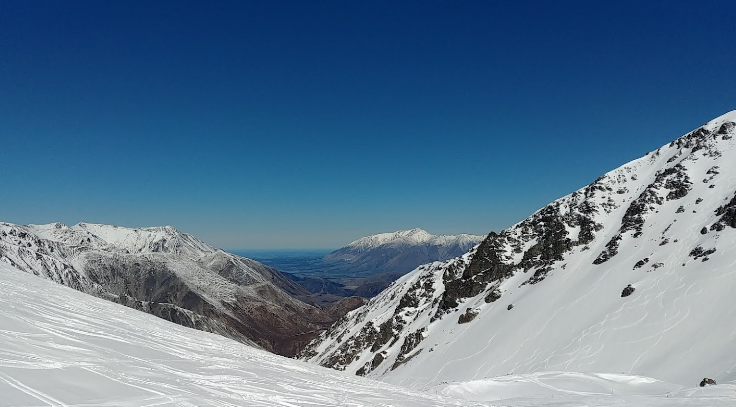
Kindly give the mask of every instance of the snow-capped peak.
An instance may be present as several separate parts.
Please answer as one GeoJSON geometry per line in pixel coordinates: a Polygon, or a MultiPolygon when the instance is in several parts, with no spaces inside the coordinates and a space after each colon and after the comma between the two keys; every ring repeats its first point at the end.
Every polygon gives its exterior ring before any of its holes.
{"type": "Polygon", "coordinates": [[[28,229],[40,237],[57,242],[91,247],[97,249],[103,249],[107,248],[135,253],[144,253],[167,252],[179,254],[198,254],[216,252],[215,248],[200,241],[187,233],[183,233],[170,226],[135,228],[129,228],[111,225],[81,222],[71,227],[58,223],[38,225],[26,225],[28,229]]]}
{"type": "Polygon", "coordinates": [[[430,244],[437,245],[448,245],[459,242],[478,241],[482,240],[483,236],[478,236],[466,234],[454,235],[434,235],[420,228],[413,228],[415,229],[404,230],[388,233],[382,233],[361,238],[350,243],[346,247],[354,251],[361,252],[377,248],[384,245],[398,246],[430,244]]]}

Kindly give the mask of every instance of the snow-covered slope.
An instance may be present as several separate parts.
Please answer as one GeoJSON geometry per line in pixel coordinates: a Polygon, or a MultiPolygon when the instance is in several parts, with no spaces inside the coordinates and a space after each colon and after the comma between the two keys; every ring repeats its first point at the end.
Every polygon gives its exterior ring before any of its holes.
{"type": "MultiPolygon", "coordinates": [[[[354,406],[476,406],[487,405],[436,394],[415,391],[342,373],[271,354],[218,336],[182,327],[119,305],[101,300],[33,276],[0,262],[0,407],[69,406],[169,407],[194,406],[232,407],[237,406],[354,406]]],[[[554,396],[554,407],[569,407],[582,405],[651,407],[678,406],[720,407],[733,405],[734,400],[724,391],[733,392],[736,386],[719,386],[672,395],[678,398],[618,396],[624,385],[619,377],[552,376],[529,378],[547,386],[558,385],[563,380],[576,381],[578,393],[546,391],[554,396]],[[616,385],[617,395],[581,395],[581,392],[610,384],[616,385]]],[[[441,391],[480,398],[491,388],[498,394],[510,395],[523,389],[523,383],[509,381],[490,384],[466,383],[463,389],[447,388],[441,391]]],[[[524,397],[504,406],[544,406],[540,399],[524,397]]],[[[638,386],[646,385],[648,379],[627,377],[638,386]]],[[[654,384],[647,387],[669,390],[667,385],[654,384]]]]}
{"type": "Polygon", "coordinates": [[[44,225],[18,225],[0,222],[0,259],[22,270],[93,295],[123,304],[187,326],[221,334],[246,343],[254,342],[267,349],[284,354],[291,354],[317,330],[329,324],[331,316],[290,296],[307,292],[277,271],[252,260],[223,252],[171,227],[141,228],[132,229],[114,226],[82,223],[69,227],[59,223],[44,225]]]}
{"type": "Polygon", "coordinates": [[[344,374],[275,355],[214,335],[178,326],[143,313],[86,295],[32,276],[0,262],[0,396],[0,406],[26,407],[37,406],[248,406],[458,406],[466,403],[446,397],[425,394],[344,374]]]}
{"type": "Polygon", "coordinates": [[[441,387],[441,383],[460,383],[453,391],[463,391],[463,384],[474,383],[471,389],[490,388],[503,376],[550,372],[608,373],[652,377],[678,386],[695,387],[705,376],[721,383],[736,380],[736,311],[733,298],[736,280],[736,112],[731,112],[676,140],[599,178],[595,182],[542,208],[527,219],[499,233],[493,233],[462,257],[422,266],[402,278],[363,307],[350,313],[308,347],[301,357],[323,365],[420,389],[441,387]]]}
{"type": "Polygon", "coordinates": [[[456,257],[466,252],[475,245],[483,240],[483,236],[463,234],[457,235],[433,235],[421,229],[409,230],[378,234],[361,238],[329,254],[324,258],[325,262],[353,275],[369,275],[390,272],[401,274],[411,271],[419,265],[434,261],[441,261],[456,257]]]}

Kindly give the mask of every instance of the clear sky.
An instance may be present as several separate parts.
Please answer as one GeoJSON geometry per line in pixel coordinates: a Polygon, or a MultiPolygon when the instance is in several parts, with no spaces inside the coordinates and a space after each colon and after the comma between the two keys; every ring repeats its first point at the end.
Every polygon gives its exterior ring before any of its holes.
{"type": "Polygon", "coordinates": [[[420,227],[432,233],[489,233],[518,222],[540,207],[593,181],[599,176],[736,107],[736,1],[426,1],[22,1],[0,0],[0,220],[14,223],[93,222],[132,226],[171,225],[225,249],[336,248],[364,235],[420,227]]]}

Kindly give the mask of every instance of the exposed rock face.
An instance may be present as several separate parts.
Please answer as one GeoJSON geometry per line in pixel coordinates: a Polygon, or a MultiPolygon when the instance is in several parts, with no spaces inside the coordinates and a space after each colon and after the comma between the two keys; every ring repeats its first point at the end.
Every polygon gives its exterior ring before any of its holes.
{"type": "Polygon", "coordinates": [[[81,224],[70,227],[60,224],[24,226],[2,223],[0,227],[0,259],[20,269],[81,291],[144,311],[184,326],[216,333],[284,355],[292,355],[337,318],[333,316],[359,304],[351,300],[329,313],[303,303],[292,297],[307,292],[276,270],[252,260],[232,255],[207,245],[170,227],[131,229],[105,225],[81,224]]]}
{"type": "MultiPolygon", "coordinates": [[[[669,320],[691,319],[691,323],[677,325],[677,330],[694,329],[713,317],[714,299],[705,287],[728,299],[736,281],[732,268],[734,251],[727,252],[719,246],[733,241],[736,224],[736,145],[736,112],[732,112],[650,153],[596,179],[593,183],[549,204],[507,230],[491,233],[478,245],[458,258],[423,265],[395,282],[363,307],[350,312],[306,348],[299,357],[322,365],[392,381],[430,387],[444,380],[469,381],[477,378],[548,369],[599,371],[624,370],[651,376],[673,376],[688,369],[669,365],[683,362],[668,359],[661,349],[680,349],[680,344],[669,320]],[[419,330],[423,338],[407,356],[400,357],[402,344],[419,330]],[[649,343],[649,353],[623,344],[649,343]],[[380,352],[382,364],[371,363],[380,352]],[[474,320],[466,310],[478,311],[474,320]],[[627,298],[623,308],[618,293],[627,298]]],[[[721,361],[715,353],[708,362],[731,368],[736,360],[721,361]]],[[[724,347],[736,340],[735,334],[714,340],[724,347]]],[[[736,318],[728,314],[729,326],[736,325],[736,318]]],[[[683,384],[693,378],[673,377],[683,384]]]]}
{"type": "Polygon", "coordinates": [[[478,311],[471,308],[467,308],[465,313],[461,315],[458,319],[458,324],[462,324],[470,322],[477,316],[479,312],[478,311]]]}

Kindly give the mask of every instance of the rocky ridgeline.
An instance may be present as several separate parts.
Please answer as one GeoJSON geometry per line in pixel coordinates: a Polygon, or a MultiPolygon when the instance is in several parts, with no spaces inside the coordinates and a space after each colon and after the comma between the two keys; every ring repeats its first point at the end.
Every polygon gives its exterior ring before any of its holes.
{"type": "MultiPolygon", "coordinates": [[[[622,248],[640,247],[644,241],[655,241],[662,251],[682,250],[681,241],[693,241],[693,235],[675,234],[673,225],[679,218],[686,222],[700,222],[694,228],[697,235],[736,227],[736,188],[714,163],[725,161],[722,148],[733,150],[733,137],[736,125],[731,121],[714,124],[714,121],[639,159],[606,174],[587,186],[542,208],[523,221],[498,233],[491,232],[479,245],[460,257],[447,261],[423,265],[395,283],[365,306],[347,315],[308,346],[299,356],[331,368],[352,371],[361,375],[386,375],[422,352],[432,352],[436,344],[423,346],[423,341],[440,321],[443,330],[449,329],[444,319],[450,317],[458,324],[475,324],[483,310],[498,302],[509,310],[519,302],[503,303],[506,292],[536,285],[566,269],[572,254],[588,263],[575,265],[577,273],[593,273],[621,255],[622,248]],[[725,204],[714,206],[714,197],[706,202],[702,196],[692,196],[695,190],[727,197],[725,204]],[[692,216],[701,209],[714,208],[701,216],[692,216]],[[703,186],[694,186],[700,178],[703,186]],[[658,229],[664,218],[668,222],[658,229]]],[[[627,267],[653,273],[665,264],[651,256],[631,262],[627,267]]],[[[704,248],[697,245],[686,249],[691,258],[705,261],[716,251],[715,247],[704,248]]],[[[613,295],[625,297],[631,296],[635,289],[630,283],[622,292],[620,286],[609,288],[613,295]]]]}

